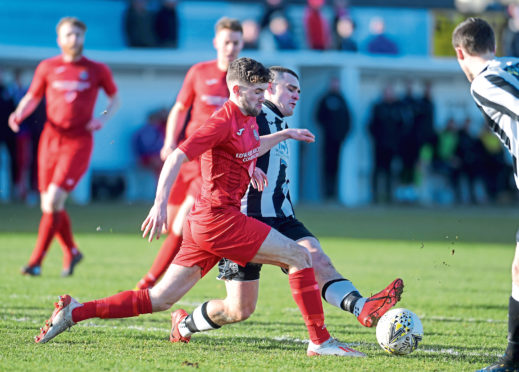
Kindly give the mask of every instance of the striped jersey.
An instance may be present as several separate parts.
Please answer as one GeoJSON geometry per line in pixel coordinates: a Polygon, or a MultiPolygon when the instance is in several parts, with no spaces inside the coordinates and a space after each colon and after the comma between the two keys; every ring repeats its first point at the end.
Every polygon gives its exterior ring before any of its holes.
{"type": "Polygon", "coordinates": [[[518,132],[519,118],[519,59],[515,58],[495,58],[489,62],[485,68],[473,81],[471,85],[471,93],[478,107],[483,114],[489,126],[508,150],[513,158],[514,177],[516,182],[516,186],[519,188],[518,162],[519,154],[519,136],[518,132]]]}
{"type": "MultiPolygon", "coordinates": [[[[287,175],[287,170],[289,162],[289,154],[287,141],[282,141],[265,154],[258,159],[256,165],[267,175],[268,185],[261,193],[249,184],[247,191],[241,201],[241,212],[249,216],[256,217],[278,217],[282,218],[286,217],[293,216],[294,212],[289,193],[289,181],[287,175]]],[[[274,104],[269,101],[265,101],[261,112],[256,119],[259,129],[259,136],[268,135],[287,128],[288,126],[283,116],[279,111],[274,104]]]]}

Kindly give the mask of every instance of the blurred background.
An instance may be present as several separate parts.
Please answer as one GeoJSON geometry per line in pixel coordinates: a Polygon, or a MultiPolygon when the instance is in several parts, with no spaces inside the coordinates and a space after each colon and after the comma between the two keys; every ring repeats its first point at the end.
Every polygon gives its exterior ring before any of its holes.
{"type": "MultiPolygon", "coordinates": [[[[14,135],[7,126],[7,118],[26,91],[38,62],[59,53],[56,43],[55,25],[63,16],[76,16],[87,24],[85,56],[106,63],[112,69],[122,102],[121,108],[104,129],[95,134],[95,146],[90,169],[71,196],[75,203],[84,204],[93,201],[117,200],[130,202],[153,200],[159,163],[158,152],[162,146],[165,121],[189,67],[195,63],[216,58],[212,43],[215,22],[222,16],[237,18],[243,22],[246,45],[241,55],[255,58],[267,65],[282,65],[297,71],[301,78],[302,95],[294,116],[288,121],[292,126],[308,128],[318,135],[316,144],[291,144],[291,192],[293,200],[308,203],[339,203],[348,207],[374,204],[453,205],[505,205],[517,204],[511,161],[496,137],[487,131],[481,115],[470,97],[468,81],[459,68],[450,41],[451,33],[457,23],[469,16],[476,15],[489,20],[496,32],[499,55],[519,56],[519,6],[512,1],[468,0],[291,0],[223,1],[151,0],[0,0],[0,202],[38,205],[35,171],[35,150],[45,117],[43,106],[25,121],[21,133],[14,135]]],[[[105,97],[100,93],[95,114],[99,115],[105,106],[105,97]]]]}

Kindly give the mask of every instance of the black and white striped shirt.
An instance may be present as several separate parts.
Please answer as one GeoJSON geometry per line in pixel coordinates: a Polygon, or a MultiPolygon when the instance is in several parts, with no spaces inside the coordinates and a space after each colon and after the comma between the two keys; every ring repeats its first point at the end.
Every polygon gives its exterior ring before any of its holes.
{"type": "MultiPolygon", "coordinates": [[[[289,155],[287,141],[282,141],[265,154],[258,159],[256,165],[267,175],[268,185],[261,193],[249,185],[248,189],[241,201],[241,212],[249,216],[256,217],[288,217],[294,215],[293,207],[290,199],[287,174],[287,170],[289,163],[289,155]]],[[[269,101],[265,101],[263,105],[262,112],[258,115],[257,120],[260,135],[267,135],[287,128],[288,126],[283,116],[279,111],[274,104],[269,101]]]]}
{"type": "Polygon", "coordinates": [[[489,62],[485,68],[473,81],[471,85],[471,93],[479,109],[480,109],[492,131],[498,136],[501,141],[509,151],[513,159],[514,178],[519,189],[518,161],[519,157],[519,135],[518,131],[519,119],[519,59],[515,58],[495,58],[489,62]]]}

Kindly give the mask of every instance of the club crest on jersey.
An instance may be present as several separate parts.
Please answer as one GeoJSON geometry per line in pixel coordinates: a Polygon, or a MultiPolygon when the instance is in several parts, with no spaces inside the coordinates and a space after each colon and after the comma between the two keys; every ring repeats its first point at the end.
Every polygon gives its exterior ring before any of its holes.
{"type": "Polygon", "coordinates": [[[88,79],[89,75],[87,70],[81,70],[79,74],[79,78],[82,80],[84,80],[88,79]]]}
{"type": "Polygon", "coordinates": [[[254,129],[253,132],[255,138],[258,142],[260,140],[259,135],[256,129],[254,129]]]}

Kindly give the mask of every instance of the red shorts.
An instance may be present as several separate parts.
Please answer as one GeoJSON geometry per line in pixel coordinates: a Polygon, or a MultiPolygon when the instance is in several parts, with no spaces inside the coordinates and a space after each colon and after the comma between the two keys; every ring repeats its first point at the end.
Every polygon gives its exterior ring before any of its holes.
{"type": "Polygon", "coordinates": [[[200,192],[202,183],[200,164],[199,160],[194,160],[183,164],[180,169],[179,173],[170,191],[168,202],[169,205],[180,206],[189,194],[195,198],[196,198],[200,192]]]}
{"type": "Polygon", "coordinates": [[[71,136],[62,134],[46,124],[40,138],[38,150],[38,187],[40,192],[46,191],[49,185],[53,183],[68,192],[72,191],[88,168],[93,148],[93,138],[91,134],[87,134],[79,136],[71,136]]]}
{"type": "Polygon", "coordinates": [[[227,258],[244,267],[254,257],[270,231],[271,227],[251,217],[246,216],[237,209],[228,209],[214,213],[208,213],[202,216],[189,215],[184,225],[182,246],[172,263],[190,268],[195,265],[201,267],[203,277],[223,257],[227,258]]]}

